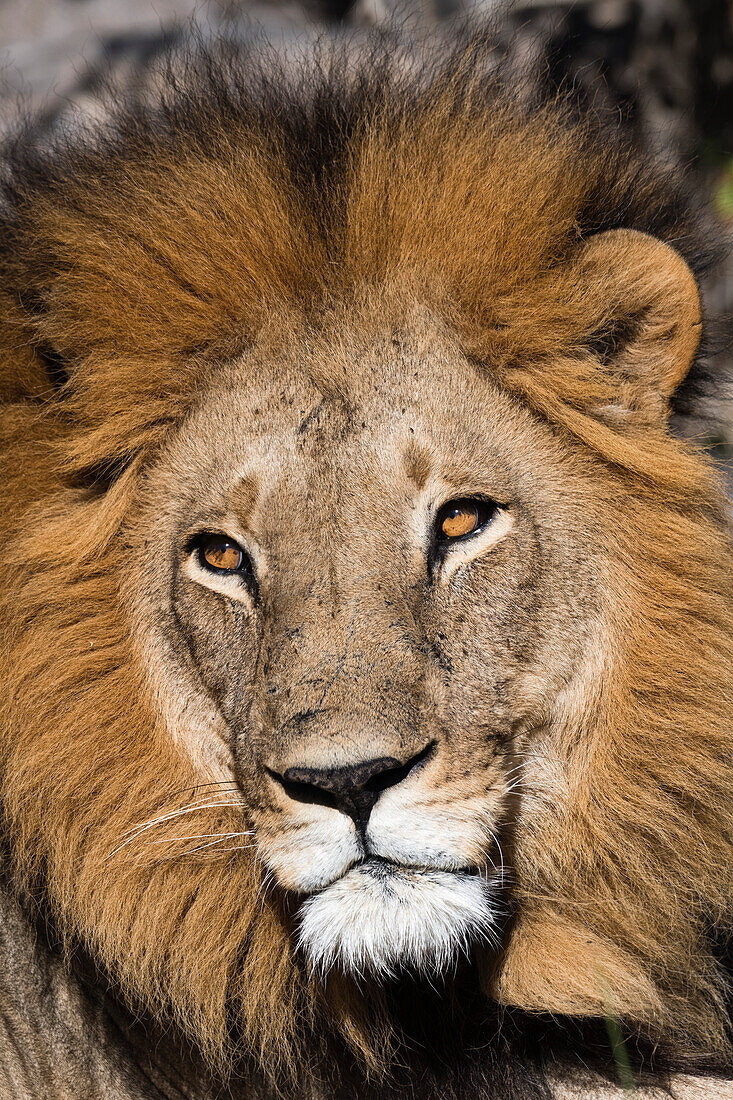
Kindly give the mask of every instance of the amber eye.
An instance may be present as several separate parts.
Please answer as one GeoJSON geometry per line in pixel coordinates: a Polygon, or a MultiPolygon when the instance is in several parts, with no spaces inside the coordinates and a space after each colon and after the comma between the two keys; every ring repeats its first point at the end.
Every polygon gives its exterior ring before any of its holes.
{"type": "Polygon", "coordinates": [[[245,553],[236,542],[222,535],[204,535],[198,542],[198,553],[200,564],[205,568],[218,573],[234,573],[240,571],[247,560],[245,553]]]}
{"type": "Polygon", "coordinates": [[[444,544],[466,538],[476,533],[482,529],[493,519],[498,507],[494,502],[471,499],[461,499],[447,502],[439,511],[436,522],[436,533],[438,541],[444,544]]]}

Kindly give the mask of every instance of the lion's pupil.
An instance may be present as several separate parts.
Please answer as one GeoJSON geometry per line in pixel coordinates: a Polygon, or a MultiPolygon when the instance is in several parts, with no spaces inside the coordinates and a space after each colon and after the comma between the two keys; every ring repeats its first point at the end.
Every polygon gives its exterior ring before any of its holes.
{"type": "Polygon", "coordinates": [[[243,552],[236,544],[225,541],[207,543],[203,550],[204,561],[211,567],[219,570],[234,571],[240,568],[243,558],[243,552]]]}
{"type": "Polygon", "coordinates": [[[478,508],[474,506],[461,506],[450,509],[443,519],[441,527],[441,531],[444,536],[450,538],[459,538],[472,532],[477,528],[479,521],[478,508]]]}

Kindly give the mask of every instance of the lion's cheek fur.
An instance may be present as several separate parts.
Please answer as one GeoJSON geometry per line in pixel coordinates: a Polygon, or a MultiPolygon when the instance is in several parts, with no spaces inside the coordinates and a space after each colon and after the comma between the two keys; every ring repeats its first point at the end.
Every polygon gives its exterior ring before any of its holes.
{"type": "MultiPolygon", "coordinates": [[[[124,991],[131,1004],[162,1018],[173,1016],[211,1062],[223,1066],[230,1050],[230,1026],[235,1020],[249,1051],[272,1069],[292,1048],[293,1012],[306,1018],[313,1002],[292,963],[292,946],[282,916],[258,890],[260,874],[247,841],[224,862],[184,854],[201,842],[187,838],[225,831],[235,837],[247,827],[240,809],[218,798],[201,798],[194,813],[178,814],[190,804],[192,787],[205,780],[181,750],[172,745],[163,724],[153,716],[144,672],[135,665],[111,576],[100,576],[92,586],[68,572],[64,594],[59,586],[43,587],[34,597],[26,590],[24,606],[34,620],[2,665],[12,707],[2,713],[6,731],[2,760],[6,826],[13,845],[15,873],[33,891],[42,880],[54,921],[69,948],[81,940],[124,991]],[[153,832],[145,826],[150,818],[165,818],[153,832]],[[73,687],[68,660],[74,654],[73,687]],[[49,646],[51,634],[60,642],[49,646]]],[[[49,517],[41,543],[58,547],[68,531],[66,523],[55,528],[49,517]]],[[[17,587],[10,599],[17,613],[20,595],[17,587]]],[[[26,539],[26,554],[38,551],[26,539]]]]}
{"type": "Polygon", "coordinates": [[[569,1015],[605,1016],[650,1021],[664,1017],[663,1002],[639,961],[616,945],[604,940],[588,929],[575,925],[560,911],[538,909],[520,917],[513,929],[497,980],[488,989],[501,1004],[522,1005],[525,1009],[569,1015]]]}
{"type": "Polygon", "coordinates": [[[492,987],[500,1000],[532,1009],[544,1002],[551,1010],[573,1014],[619,1014],[714,1047],[726,1043],[720,1022],[723,991],[715,963],[705,945],[706,925],[729,920],[731,873],[724,851],[731,826],[730,757],[724,747],[729,717],[710,709],[709,676],[720,674],[722,650],[714,648],[713,635],[729,619],[722,596],[731,580],[723,542],[709,529],[704,536],[696,518],[678,516],[671,523],[650,497],[645,500],[646,523],[641,524],[638,500],[610,490],[620,547],[609,559],[601,646],[590,647],[575,683],[558,697],[554,715],[526,747],[525,798],[515,842],[518,917],[492,987]],[[698,955],[694,976],[679,971],[680,954],[698,955]],[[701,643],[694,653],[687,646],[692,631],[701,643]],[[652,695],[660,705],[648,710],[645,704],[652,695]],[[535,903],[543,894],[552,904],[535,903]],[[694,575],[694,595],[686,586],[694,575]]]}

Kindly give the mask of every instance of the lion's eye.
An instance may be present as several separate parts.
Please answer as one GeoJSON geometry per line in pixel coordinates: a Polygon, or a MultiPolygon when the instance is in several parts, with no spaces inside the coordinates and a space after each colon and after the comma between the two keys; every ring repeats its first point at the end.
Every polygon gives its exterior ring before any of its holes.
{"type": "Polygon", "coordinates": [[[198,541],[198,553],[200,564],[205,568],[217,573],[235,573],[240,571],[247,562],[246,555],[236,542],[222,535],[205,535],[198,541]]]}
{"type": "Polygon", "coordinates": [[[436,533],[438,541],[443,545],[467,538],[481,530],[493,519],[499,507],[493,502],[470,499],[461,499],[447,502],[439,511],[436,522],[436,533]]]}
{"type": "Polygon", "coordinates": [[[234,600],[245,600],[245,594],[250,601],[257,603],[260,597],[255,564],[250,554],[232,538],[220,532],[204,532],[190,537],[186,545],[188,555],[187,574],[190,579],[234,600]]]}

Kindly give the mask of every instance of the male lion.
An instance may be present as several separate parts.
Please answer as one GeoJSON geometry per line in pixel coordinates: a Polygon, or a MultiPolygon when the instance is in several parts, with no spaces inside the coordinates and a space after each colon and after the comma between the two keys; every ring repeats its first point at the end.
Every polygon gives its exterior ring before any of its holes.
{"type": "Polygon", "coordinates": [[[506,1100],[614,1095],[637,1073],[680,1096],[732,1096],[724,961],[731,916],[732,555],[719,485],[710,464],[667,430],[671,399],[693,364],[702,326],[697,278],[708,257],[681,186],[557,99],[520,96],[480,34],[440,61],[407,67],[378,42],[358,60],[328,53],[287,74],[250,56],[201,56],[169,82],[156,106],[124,110],[104,129],[42,151],[19,145],[9,159],[2,216],[3,492],[2,793],[5,857],[0,995],[4,1097],[127,1100],[146,1097],[459,1098],[506,1100]]]}

